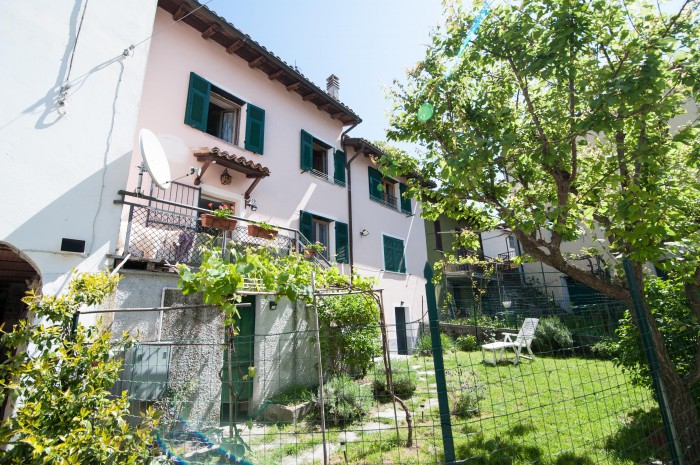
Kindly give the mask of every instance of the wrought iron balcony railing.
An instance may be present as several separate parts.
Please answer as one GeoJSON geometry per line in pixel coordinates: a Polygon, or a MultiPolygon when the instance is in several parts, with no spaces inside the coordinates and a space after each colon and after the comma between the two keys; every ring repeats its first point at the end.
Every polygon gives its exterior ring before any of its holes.
{"type": "MultiPolygon", "coordinates": [[[[130,254],[132,258],[156,262],[183,263],[197,267],[202,261],[202,247],[213,244],[225,250],[230,242],[241,247],[273,247],[285,255],[293,251],[302,253],[305,246],[311,243],[298,230],[276,226],[278,233],[272,240],[253,236],[248,233],[247,224],[255,224],[244,218],[233,216],[228,218],[237,220],[237,226],[229,232],[202,226],[200,218],[202,213],[210,213],[209,210],[158,198],[125,191],[118,191],[123,198],[114,202],[124,205],[127,219],[116,255],[123,256],[130,254]]],[[[323,266],[330,266],[329,262],[319,254],[315,259],[323,266]]]]}

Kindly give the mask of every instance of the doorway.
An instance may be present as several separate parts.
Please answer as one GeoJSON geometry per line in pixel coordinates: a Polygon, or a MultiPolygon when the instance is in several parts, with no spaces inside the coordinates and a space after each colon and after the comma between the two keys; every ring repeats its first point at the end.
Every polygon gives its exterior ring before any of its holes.
{"type": "Polygon", "coordinates": [[[240,316],[235,325],[237,334],[233,338],[234,351],[229,355],[229,350],[224,350],[224,357],[222,374],[221,411],[221,424],[228,424],[232,417],[234,422],[243,418],[247,418],[249,402],[253,391],[253,378],[245,379],[248,374],[250,367],[254,366],[255,314],[256,296],[244,296],[242,302],[250,305],[237,308],[240,316]],[[228,379],[232,379],[231,384],[228,379]]]}
{"type": "Polygon", "coordinates": [[[405,307],[395,307],[395,320],[396,324],[397,346],[397,350],[398,354],[403,355],[408,355],[408,349],[406,327],[406,311],[405,307]]]}

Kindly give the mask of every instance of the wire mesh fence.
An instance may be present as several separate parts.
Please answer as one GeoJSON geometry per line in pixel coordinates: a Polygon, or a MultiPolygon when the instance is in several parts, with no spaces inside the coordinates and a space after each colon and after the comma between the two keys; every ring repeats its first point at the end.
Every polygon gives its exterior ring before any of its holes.
{"type": "MultiPolygon", "coordinates": [[[[282,301],[273,311],[265,297],[246,297],[251,306],[242,309],[235,336],[225,328],[218,308],[193,308],[164,312],[152,332],[145,331],[138,344],[125,352],[123,375],[114,392],[128,391],[134,422],[150,407],[162,413],[150,463],[357,464],[445,464],[444,425],[449,421],[457,463],[494,464],[538,463],[565,464],[646,463],[670,460],[658,406],[649,384],[633,383],[633,375],[615,363],[614,343],[624,310],[601,296],[591,294],[588,303],[564,306],[553,297],[542,297],[550,306],[538,311],[513,288],[501,292],[513,302],[505,315],[483,311],[474,319],[442,323],[442,351],[436,355],[420,316],[413,322],[422,334],[409,348],[409,355],[390,354],[388,371],[381,350],[381,325],[320,326],[321,372],[320,377],[312,306],[282,301]],[[365,337],[374,341],[368,364],[349,363],[354,354],[345,348],[348,337],[365,337]],[[435,369],[434,356],[443,357],[445,385],[435,369]],[[442,390],[448,394],[447,416],[442,415],[438,399],[442,390]],[[519,335],[524,344],[498,346],[508,337],[517,342],[519,335]],[[533,339],[528,339],[526,320],[535,325],[533,339]]],[[[388,348],[410,324],[385,325],[388,348]]]]}

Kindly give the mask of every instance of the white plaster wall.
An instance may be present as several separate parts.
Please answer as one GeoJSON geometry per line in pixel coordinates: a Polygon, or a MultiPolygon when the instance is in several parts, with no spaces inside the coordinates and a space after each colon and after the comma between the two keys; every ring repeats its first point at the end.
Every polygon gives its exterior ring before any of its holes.
{"type": "MultiPolygon", "coordinates": [[[[395,307],[403,306],[408,309],[406,321],[420,321],[426,312],[424,270],[427,260],[426,238],[424,221],[420,217],[420,206],[412,200],[413,217],[389,208],[370,199],[368,171],[371,161],[367,157],[359,156],[351,163],[352,180],[354,263],[359,274],[371,276],[379,280],[379,288],[383,290],[383,298],[386,321],[390,328],[388,336],[391,341],[395,341],[395,307]],[[384,271],[383,234],[404,240],[406,260],[406,274],[384,271]],[[364,237],[359,234],[365,228],[370,234],[364,237]]],[[[417,336],[418,323],[407,326],[409,349],[417,336]]]]}
{"type": "Polygon", "coordinates": [[[481,241],[483,245],[483,253],[485,257],[498,258],[499,254],[512,251],[518,251],[510,247],[508,243],[508,234],[506,231],[499,229],[494,230],[486,231],[481,233],[481,241]]]}
{"type": "Polygon", "coordinates": [[[76,37],[85,1],[67,2],[38,0],[29,2],[5,2],[0,15],[0,63],[4,71],[0,76],[0,163],[6,176],[0,188],[2,214],[0,218],[0,239],[21,250],[38,267],[46,293],[60,292],[68,279],[71,269],[96,270],[105,266],[105,254],[113,251],[118,232],[120,208],[112,204],[116,191],[124,186],[130,162],[133,136],[148,51],[148,42],[136,47],[128,58],[120,59],[123,49],[150,36],[156,4],[155,0],[128,0],[117,2],[91,2],[87,5],[75,48],[76,37]],[[67,116],[60,117],[55,108],[59,90],[67,76],[69,66],[71,86],[67,96],[67,116]],[[62,237],[86,240],[86,254],[60,253],[62,237]]]}

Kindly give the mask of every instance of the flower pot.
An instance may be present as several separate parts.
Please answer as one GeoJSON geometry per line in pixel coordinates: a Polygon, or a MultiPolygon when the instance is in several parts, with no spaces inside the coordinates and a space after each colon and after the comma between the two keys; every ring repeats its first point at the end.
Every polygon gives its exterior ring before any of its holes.
{"type": "Polygon", "coordinates": [[[206,227],[213,228],[226,231],[235,229],[238,220],[220,217],[210,214],[201,214],[201,223],[202,227],[206,227]]]}
{"type": "Polygon", "coordinates": [[[248,224],[248,235],[253,237],[257,237],[265,239],[273,239],[277,236],[278,232],[277,230],[272,230],[266,229],[254,224],[248,224]]]}
{"type": "Polygon", "coordinates": [[[303,255],[305,259],[310,260],[315,258],[317,254],[317,250],[309,247],[305,248],[304,249],[303,255]]]}

